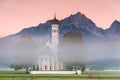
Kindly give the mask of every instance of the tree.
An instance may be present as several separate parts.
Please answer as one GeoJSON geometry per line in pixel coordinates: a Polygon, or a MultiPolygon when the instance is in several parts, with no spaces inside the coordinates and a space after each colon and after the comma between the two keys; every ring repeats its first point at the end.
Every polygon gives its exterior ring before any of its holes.
{"type": "Polygon", "coordinates": [[[12,64],[11,63],[10,68],[14,68],[15,72],[17,70],[19,70],[23,68],[23,66],[19,64],[12,64]]]}

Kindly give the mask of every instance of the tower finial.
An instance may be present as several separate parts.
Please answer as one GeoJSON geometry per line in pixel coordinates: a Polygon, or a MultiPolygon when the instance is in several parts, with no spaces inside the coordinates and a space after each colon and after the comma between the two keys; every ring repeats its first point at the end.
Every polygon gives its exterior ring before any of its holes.
{"type": "Polygon", "coordinates": [[[56,13],[54,13],[54,18],[56,18],[56,13]]]}

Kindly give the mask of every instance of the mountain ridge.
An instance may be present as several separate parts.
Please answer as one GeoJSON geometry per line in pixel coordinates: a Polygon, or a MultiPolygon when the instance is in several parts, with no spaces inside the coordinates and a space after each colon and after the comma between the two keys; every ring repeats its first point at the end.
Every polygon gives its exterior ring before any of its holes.
{"type": "Polygon", "coordinates": [[[120,22],[117,20],[116,20],[111,24],[110,28],[106,29],[106,31],[109,35],[110,33],[110,36],[119,36],[120,34],[120,22]]]}
{"type": "MultiPolygon", "coordinates": [[[[71,15],[59,21],[60,36],[63,36],[65,33],[70,32],[78,32],[82,34],[83,36],[88,37],[97,37],[101,38],[110,37],[118,36],[119,38],[120,30],[120,22],[117,20],[114,21],[108,29],[103,29],[97,26],[96,25],[92,20],[88,18],[83,14],[80,12],[75,13],[77,14],[71,15]]],[[[51,20],[47,20],[45,23],[41,23],[37,26],[26,28],[23,29],[19,32],[15,34],[12,35],[24,35],[39,36],[44,36],[49,35],[50,37],[51,27],[51,20]]]]}

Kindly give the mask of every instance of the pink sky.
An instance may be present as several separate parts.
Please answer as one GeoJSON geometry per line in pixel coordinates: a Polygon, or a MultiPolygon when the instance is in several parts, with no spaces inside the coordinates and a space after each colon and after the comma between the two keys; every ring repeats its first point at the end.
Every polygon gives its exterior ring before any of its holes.
{"type": "Polygon", "coordinates": [[[19,32],[20,30],[24,28],[38,25],[40,23],[44,23],[45,21],[53,18],[54,12],[57,14],[57,18],[60,19],[62,19],[69,16],[69,15],[74,14],[77,12],[80,12],[84,14],[89,18],[95,22],[97,26],[101,27],[105,29],[109,27],[114,20],[119,20],[120,22],[120,0],[0,0],[0,37],[1,37],[12,34],[19,32]]]}

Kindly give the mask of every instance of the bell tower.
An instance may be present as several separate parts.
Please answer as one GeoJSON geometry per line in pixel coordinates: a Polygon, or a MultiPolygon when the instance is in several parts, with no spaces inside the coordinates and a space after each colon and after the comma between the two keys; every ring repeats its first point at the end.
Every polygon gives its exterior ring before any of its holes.
{"type": "Polygon", "coordinates": [[[53,46],[53,47],[57,48],[59,43],[59,22],[56,18],[56,14],[54,14],[54,19],[52,21],[51,28],[52,26],[51,31],[51,42],[53,46]]]}

